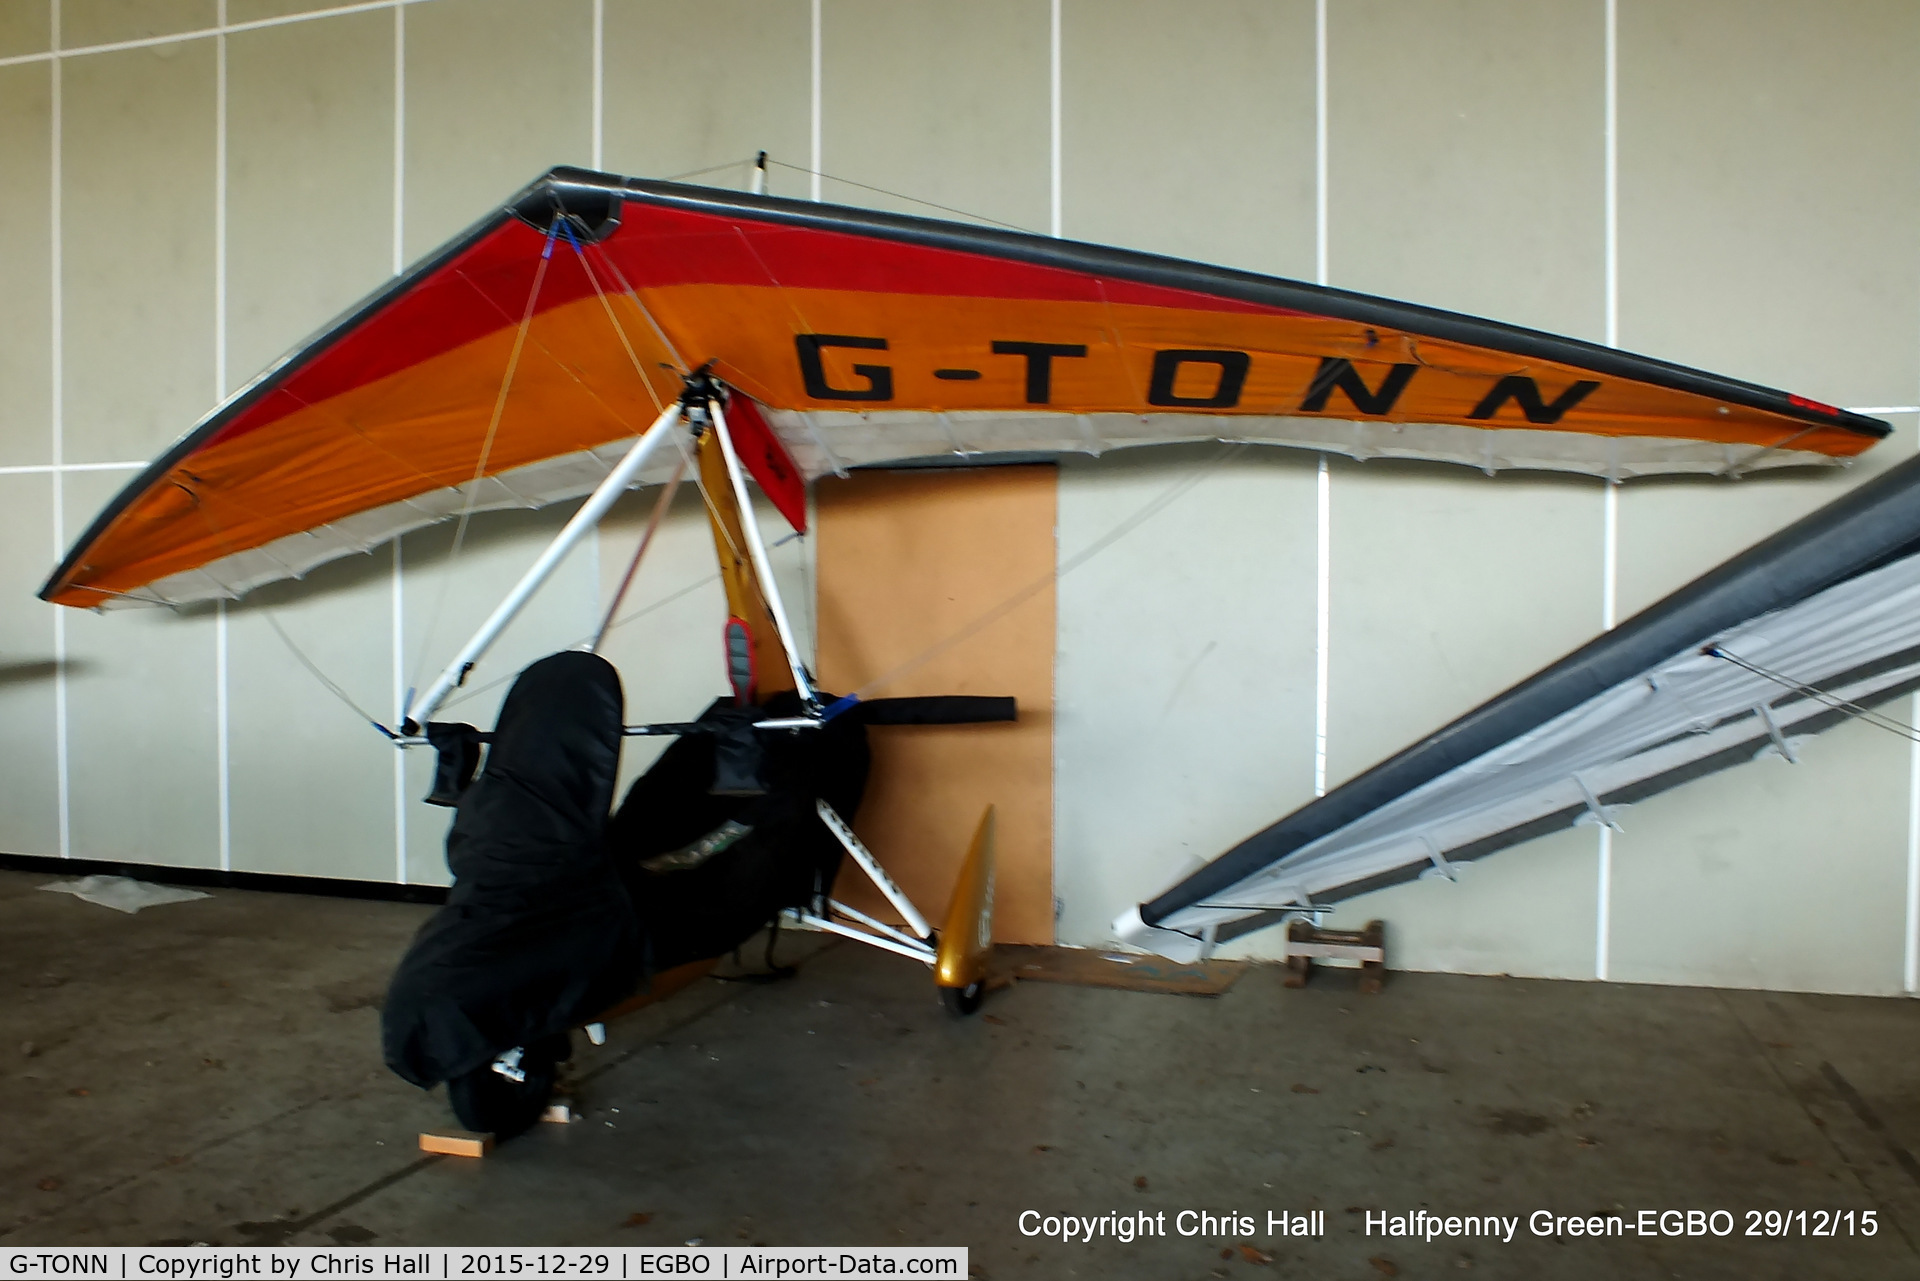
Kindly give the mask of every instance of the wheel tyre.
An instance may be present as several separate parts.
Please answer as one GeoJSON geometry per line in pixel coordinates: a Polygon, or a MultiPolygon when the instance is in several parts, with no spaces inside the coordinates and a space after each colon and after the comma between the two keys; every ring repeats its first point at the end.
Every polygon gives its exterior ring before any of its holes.
{"type": "Polygon", "coordinates": [[[521,1063],[526,1079],[515,1083],[486,1065],[447,1082],[449,1102],[461,1125],[469,1130],[492,1134],[501,1141],[522,1133],[538,1122],[549,1104],[557,1076],[558,1063],[568,1050],[565,1038],[549,1038],[526,1047],[521,1063]]]}
{"type": "Polygon", "coordinates": [[[939,988],[942,1001],[950,1013],[963,1017],[976,1013],[982,1004],[985,991],[985,982],[976,981],[964,987],[958,988],[944,986],[939,988]]]}

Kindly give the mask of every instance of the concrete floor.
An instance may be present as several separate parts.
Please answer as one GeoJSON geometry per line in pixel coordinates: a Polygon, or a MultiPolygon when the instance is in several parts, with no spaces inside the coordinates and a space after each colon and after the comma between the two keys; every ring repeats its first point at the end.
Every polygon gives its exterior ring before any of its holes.
{"type": "Polygon", "coordinates": [[[608,1046],[581,1054],[583,1121],[541,1128],[481,1161],[420,1156],[416,1132],[450,1122],[441,1102],[387,1075],[377,1059],[376,1008],[389,969],[426,908],[233,892],[127,916],[34,888],[47,877],[0,872],[0,1071],[0,1245],[189,1243],[388,1244],[966,1244],[979,1277],[1264,1277],[1920,1277],[1920,1087],[1920,1007],[1901,1001],[1418,975],[1396,975],[1382,997],[1360,999],[1340,974],[1296,993],[1263,969],[1217,1000],[1024,984],[989,999],[984,1017],[958,1022],[942,1012],[918,966],[846,944],[817,951],[794,981],[764,986],[709,981],[615,1026],[608,1046]],[[1739,1226],[1729,1238],[1557,1238],[1389,1240],[1361,1235],[1366,1209],[1448,1215],[1731,1209],[1739,1226]],[[1324,1239],[1216,1236],[1068,1245],[1019,1234],[1019,1212],[1239,1211],[1325,1209],[1324,1239]],[[1878,1210],[1875,1237],[1746,1237],[1745,1210],[1878,1210]]]}

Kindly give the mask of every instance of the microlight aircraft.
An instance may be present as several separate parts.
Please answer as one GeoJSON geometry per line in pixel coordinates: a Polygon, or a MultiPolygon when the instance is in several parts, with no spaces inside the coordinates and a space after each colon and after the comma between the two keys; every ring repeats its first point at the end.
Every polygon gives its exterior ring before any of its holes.
{"type": "MultiPolygon", "coordinates": [[[[822,692],[801,659],[749,497],[749,477],[798,532],[811,480],[854,467],[943,456],[985,461],[1204,439],[1626,478],[1661,473],[1727,474],[1847,460],[1888,433],[1886,423],[1823,403],[1569,338],[1324,287],[1010,230],[556,168],[263,372],[168,449],[94,520],[40,593],[55,604],[99,608],[226,599],[445,519],[587,497],[474,638],[382,730],[394,744],[439,752],[434,800],[458,807],[449,843],[453,895],[515,959],[491,969],[473,962],[474,940],[428,926],[402,970],[389,1011],[389,1058],[409,1079],[465,1082],[465,1115],[525,1117],[559,1034],[669,962],[718,952],[776,912],[927,963],[955,1010],[977,1007],[991,902],[991,814],[983,819],[943,929],[935,932],[852,834],[869,722],[1005,718],[1009,700],[890,700],[822,692]],[[662,501],[690,474],[706,500],[729,602],[721,640],[731,694],[690,723],[624,726],[617,675],[592,652],[552,656],[522,673],[491,736],[433,716],[549,574],[629,487],[663,482],[662,501]],[[761,849],[756,915],[668,945],[675,922],[711,914],[732,887],[718,871],[761,849]],[[620,737],[682,735],[608,822],[620,737]],[[900,917],[884,923],[830,898],[843,853],[873,877],[900,917]],[[605,863],[649,864],[659,909],[605,863]]],[[[1788,548],[1672,610],[1685,624],[1630,624],[1563,673],[1549,672],[1247,842],[1117,923],[1122,938],[1174,955],[1200,955],[1225,938],[1384,882],[1586,814],[1606,822],[1608,793],[1675,775],[1654,754],[1694,731],[1746,751],[1758,723],[1783,750],[1818,716],[1772,711],[1746,684],[1704,722],[1670,691],[1698,669],[1751,684],[1794,656],[1749,644],[1739,625],[1846,584],[1879,554],[1820,525],[1806,540],[1849,548],[1786,582],[1772,575],[1788,548]],[[1612,696],[1672,710],[1614,735],[1566,719],[1612,696]],[[1604,772],[1629,756],[1640,762],[1625,783],[1604,772]],[[1521,787],[1509,755],[1545,780],[1521,787]]],[[[1849,641],[1833,699],[1860,698],[1920,671],[1849,641]]]]}

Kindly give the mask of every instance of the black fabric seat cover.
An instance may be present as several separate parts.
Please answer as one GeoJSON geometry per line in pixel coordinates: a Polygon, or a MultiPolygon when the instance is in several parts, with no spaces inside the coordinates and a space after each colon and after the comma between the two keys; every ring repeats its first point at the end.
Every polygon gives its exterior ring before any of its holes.
{"type": "Polygon", "coordinates": [[[403,1078],[424,1088],[483,1066],[503,1050],[566,1032],[632,992],[642,972],[639,927],[624,884],[607,857],[604,840],[617,775],[624,710],[620,679],[611,664],[589,653],[565,652],[540,660],[521,673],[504,703],[482,774],[459,799],[446,847],[454,882],[446,903],[421,929],[392,978],[382,1017],[384,1061],[403,1078]]]}
{"type": "Polygon", "coordinates": [[[831,889],[843,850],[814,810],[819,797],[851,821],[864,790],[869,763],[865,726],[852,716],[818,729],[755,731],[740,722],[800,713],[795,694],[776,695],[759,709],[741,709],[722,698],[633,785],[618,812],[609,819],[622,741],[623,697],[617,672],[598,656],[569,651],[540,660],[521,673],[504,703],[483,771],[459,798],[446,847],[454,879],[447,902],[420,930],[392,978],[382,1017],[384,1060],[402,1078],[424,1088],[477,1071],[506,1049],[547,1042],[619,1003],[656,972],[734,950],[786,908],[818,903],[831,889]],[[714,795],[717,749],[741,755],[743,742],[765,787],[761,795],[714,795]],[[687,847],[731,822],[749,829],[696,866],[650,872],[641,863],[687,847]]]}
{"type": "MultiPolygon", "coordinates": [[[[607,843],[641,921],[647,968],[651,973],[726,952],[746,941],[785,908],[818,903],[831,889],[844,851],[816,814],[815,799],[823,799],[851,822],[868,779],[869,755],[865,726],[853,718],[841,718],[816,729],[756,732],[766,790],[760,796],[714,795],[717,738],[711,734],[682,735],[630,789],[608,828],[607,843]],[[686,847],[731,821],[751,830],[696,867],[652,873],[640,865],[650,858],[686,847]]],[[[766,718],[798,715],[802,705],[791,692],[773,695],[759,711],[766,718]]],[[[724,722],[734,712],[730,699],[717,700],[702,717],[724,722]]]]}

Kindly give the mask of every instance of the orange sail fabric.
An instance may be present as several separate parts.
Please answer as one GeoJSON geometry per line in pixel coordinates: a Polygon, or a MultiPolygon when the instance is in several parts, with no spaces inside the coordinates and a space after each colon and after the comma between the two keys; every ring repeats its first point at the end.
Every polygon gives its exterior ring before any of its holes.
{"type": "Polygon", "coordinates": [[[99,516],[42,590],[44,599],[75,606],[229,598],[464,510],[546,503],[589,491],[680,387],[681,374],[702,366],[761,406],[766,427],[743,458],[791,519],[803,519],[797,485],[828,470],[931,455],[1087,451],[1174,440],[1238,439],[1342,452],[1625,476],[1824,463],[1858,454],[1889,431],[1884,423],[1796,396],[1569,339],[1407,304],[1159,257],[962,224],[557,169],[256,379],[161,456],[99,516]]]}

